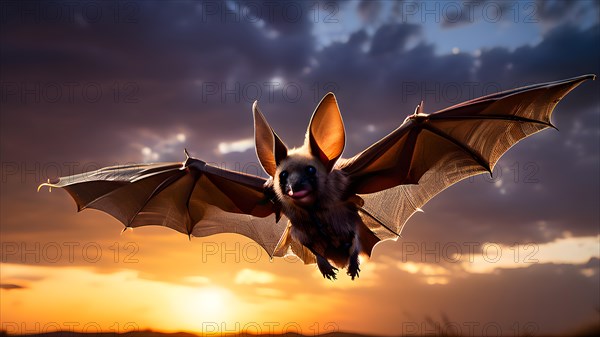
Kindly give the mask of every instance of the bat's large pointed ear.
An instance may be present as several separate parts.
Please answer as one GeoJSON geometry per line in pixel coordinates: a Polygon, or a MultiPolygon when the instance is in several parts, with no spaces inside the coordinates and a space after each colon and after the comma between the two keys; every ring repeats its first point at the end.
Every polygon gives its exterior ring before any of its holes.
{"type": "Polygon", "coordinates": [[[267,122],[265,118],[258,108],[258,101],[255,101],[253,105],[253,109],[255,133],[255,145],[258,158],[265,171],[271,176],[275,176],[276,169],[280,162],[287,157],[287,153],[288,149],[282,141],[273,130],[267,122]]]}
{"type": "Polygon", "coordinates": [[[335,163],[342,153],[345,145],[345,133],[343,121],[340,112],[335,95],[332,93],[328,93],[323,98],[317,107],[311,119],[307,132],[306,140],[313,156],[318,157],[328,170],[332,169],[335,163]]]}

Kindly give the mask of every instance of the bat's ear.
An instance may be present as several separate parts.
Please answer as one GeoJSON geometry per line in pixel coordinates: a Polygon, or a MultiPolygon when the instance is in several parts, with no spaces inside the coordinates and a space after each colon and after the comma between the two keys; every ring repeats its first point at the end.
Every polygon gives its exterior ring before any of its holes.
{"type": "Polygon", "coordinates": [[[265,171],[271,176],[275,176],[276,169],[280,162],[287,157],[287,153],[288,149],[282,141],[273,130],[267,122],[265,118],[258,108],[258,101],[255,101],[253,105],[254,124],[255,132],[255,145],[258,158],[265,171]]]}
{"type": "Polygon", "coordinates": [[[335,95],[332,93],[328,93],[323,98],[315,110],[312,117],[307,131],[306,140],[312,155],[318,158],[328,170],[332,169],[335,163],[342,153],[345,145],[345,133],[343,121],[340,112],[335,95]]]}

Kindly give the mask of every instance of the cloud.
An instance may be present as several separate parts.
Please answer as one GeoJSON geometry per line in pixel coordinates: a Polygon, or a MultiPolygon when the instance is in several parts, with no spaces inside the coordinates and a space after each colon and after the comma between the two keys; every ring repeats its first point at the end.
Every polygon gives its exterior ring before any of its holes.
{"type": "Polygon", "coordinates": [[[421,276],[424,280],[424,282],[430,285],[441,284],[439,285],[444,285],[449,283],[449,278],[448,276],[452,273],[447,269],[438,265],[424,263],[406,262],[400,262],[396,264],[398,268],[411,274],[417,274],[421,276]]]}
{"type": "Polygon", "coordinates": [[[235,283],[240,284],[250,285],[257,284],[269,284],[274,282],[277,278],[274,274],[266,272],[249,269],[243,269],[238,272],[235,278],[235,283]]]}
{"type": "Polygon", "coordinates": [[[264,287],[260,287],[256,289],[256,291],[257,295],[261,296],[270,297],[283,297],[287,294],[285,292],[279,289],[270,288],[264,287]]]}
{"type": "Polygon", "coordinates": [[[363,0],[358,4],[357,11],[361,19],[367,24],[375,23],[380,13],[383,4],[379,1],[375,1],[363,0]]]}
{"type": "MultiPolygon", "coordinates": [[[[533,264],[563,264],[584,265],[590,260],[600,258],[600,236],[592,237],[568,237],[542,244],[529,244],[508,246],[495,244],[483,244],[481,253],[474,256],[462,256],[462,264],[466,271],[472,273],[490,273],[499,268],[508,269],[529,267],[533,264]]],[[[587,268],[585,273],[589,274],[591,269],[593,276],[593,269],[587,268]]]]}
{"type": "Polygon", "coordinates": [[[388,24],[380,27],[375,33],[372,39],[371,44],[370,53],[375,56],[378,55],[396,52],[400,52],[404,50],[408,41],[411,37],[416,36],[420,31],[420,26],[409,24],[388,24]]]}
{"type": "Polygon", "coordinates": [[[205,276],[187,276],[183,278],[184,283],[185,282],[189,282],[190,284],[199,285],[206,285],[211,283],[211,279],[205,276]]]}
{"type": "Polygon", "coordinates": [[[591,22],[595,21],[594,16],[597,18],[598,13],[600,13],[600,7],[597,2],[589,1],[566,2],[562,1],[538,1],[536,4],[536,13],[540,23],[546,32],[547,31],[561,25],[573,25],[578,23],[587,28],[591,22]]]}
{"type": "Polygon", "coordinates": [[[254,148],[254,138],[247,138],[239,140],[228,142],[222,142],[218,144],[218,149],[219,153],[224,154],[235,152],[243,152],[248,150],[254,148]]]}
{"type": "Polygon", "coordinates": [[[16,284],[4,283],[0,283],[0,289],[7,290],[24,289],[28,288],[27,287],[20,285],[16,284]]]}
{"type": "Polygon", "coordinates": [[[144,162],[175,161],[182,161],[186,158],[182,151],[185,148],[186,136],[185,132],[181,132],[164,137],[153,133],[151,130],[141,130],[136,137],[136,141],[129,145],[139,150],[144,162]]]}

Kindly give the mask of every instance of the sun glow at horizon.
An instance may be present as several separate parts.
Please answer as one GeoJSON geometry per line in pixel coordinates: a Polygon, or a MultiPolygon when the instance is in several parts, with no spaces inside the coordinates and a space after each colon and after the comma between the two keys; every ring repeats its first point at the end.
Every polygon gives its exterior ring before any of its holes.
{"type": "Polygon", "coordinates": [[[291,305],[301,308],[311,307],[317,297],[305,296],[286,297],[286,292],[263,284],[258,288],[255,283],[236,284],[234,278],[228,283],[212,277],[194,276],[180,279],[182,283],[156,280],[144,277],[139,271],[124,269],[103,273],[93,269],[77,266],[69,267],[41,266],[1,263],[2,283],[23,285],[19,289],[10,290],[2,289],[2,300],[0,304],[2,315],[1,329],[12,335],[58,331],[93,332],[122,332],[149,330],[168,332],[178,332],[185,331],[198,334],[217,333],[233,333],[247,330],[259,333],[279,333],[285,329],[308,330],[323,314],[328,313],[333,303],[323,306],[318,310],[283,313],[279,308],[291,305]],[[269,295],[263,298],[265,291],[269,295]]]}
{"type": "Polygon", "coordinates": [[[141,278],[138,272],[130,270],[124,270],[108,274],[97,273],[89,269],[77,267],[68,267],[56,268],[44,266],[32,266],[2,263],[2,283],[9,283],[25,277],[29,280],[22,289],[9,291],[3,290],[0,308],[3,318],[2,329],[11,334],[58,331],[58,330],[97,332],[106,331],[119,332],[158,328],[163,331],[188,331],[201,332],[205,326],[213,327],[215,323],[225,323],[234,318],[241,303],[231,291],[223,287],[182,285],[141,278]],[[78,322],[78,325],[57,324],[69,316],[68,321],[78,322]],[[45,312],[45,322],[35,317],[45,312]],[[71,310],[75,307],[81,307],[76,313],[71,310]],[[53,308],[51,314],[45,309],[53,308]],[[122,317],[117,322],[114,317],[122,317]],[[81,303],[87,303],[82,308],[81,303]]]}
{"type": "Polygon", "coordinates": [[[190,287],[182,287],[173,291],[170,310],[172,323],[187,330],[191,330],[200,332],[211,331],[215,325],[219,326],[231,321],[236,315],[236,310],[240,305],[239,301],[233,293],[227,289],[220,287],[209,286],[196,289],[190,289],[190,287]]]}

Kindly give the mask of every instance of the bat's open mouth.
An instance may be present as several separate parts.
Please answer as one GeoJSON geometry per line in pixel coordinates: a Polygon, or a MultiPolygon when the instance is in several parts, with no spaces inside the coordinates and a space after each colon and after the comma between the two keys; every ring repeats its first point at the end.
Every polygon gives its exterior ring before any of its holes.
{"type": "Polygon", "coordinates": [[[307,189],[302,189],[304,190],[294,191],[289,191],[288,194],[291,197],[295,199],[298,199],[303,198],[311,193],[311,190],[307,189]]]}
{"type": "Polygon", "coordinates": [[[313,202],[314,201],[314,197],[313,192],[311,188],[307,188],[303,189],[294,191],[290,190],[287,195],[292,198],[294,202],[301,204],[309,204],[313,202]]]}

